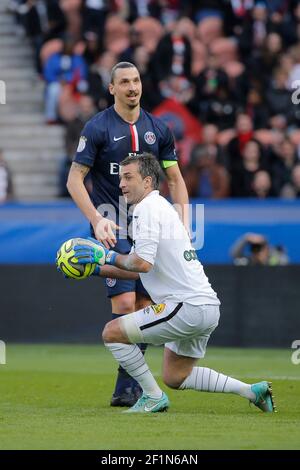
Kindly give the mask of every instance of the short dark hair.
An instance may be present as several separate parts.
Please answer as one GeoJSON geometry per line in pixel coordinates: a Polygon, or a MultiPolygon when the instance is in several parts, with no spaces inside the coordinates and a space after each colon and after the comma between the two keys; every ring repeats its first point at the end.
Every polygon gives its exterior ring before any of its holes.
{"type": "Polygon", "coordinates": [[[133,63],[127,62],[120,62],[116,64],[115,64],[112,69],[111,72],[111,77],[110,82],[113,83],[114,83],[115,73],[117,69],[133,68],[137,68],[133,63]]]}
{"type": "Polygon", "coordinates": [[[126,166],[132,163],[138,163],[139,168],[139,172],[144,180],[149,175],[152,179],[152,186],[155,191],[159,188],[159,183],[160,179],[161,171],[160,165],[157,159],[154,155],[150,153],[144,152],[144,153],[132,156],[130,155],[126,157],[122,162],[121,160],[120,166],[126,166]]]}

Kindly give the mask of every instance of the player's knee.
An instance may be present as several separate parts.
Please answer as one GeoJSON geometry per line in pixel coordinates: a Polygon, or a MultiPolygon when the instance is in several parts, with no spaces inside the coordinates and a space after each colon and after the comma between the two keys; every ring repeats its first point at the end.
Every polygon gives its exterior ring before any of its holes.
{"type": "Polygon", "coordinates": [[[114,342],[114,334],[113,321],[111,321],[106,324],[102,333],[102,339],[104,343],[110,343],[114,342]]]}

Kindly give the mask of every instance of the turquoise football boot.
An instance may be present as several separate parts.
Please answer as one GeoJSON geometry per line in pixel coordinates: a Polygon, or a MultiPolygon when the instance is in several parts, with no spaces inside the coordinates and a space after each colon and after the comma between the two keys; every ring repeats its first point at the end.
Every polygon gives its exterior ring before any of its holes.
{"type": "Polygon", "coordinates": [[[163,391],[162,397],[158,399],[151,398],[144,393],[134,405],[123,413],[153,413],[167,411],[170,404],[167,396],[163,391]]]}
{"type": "Polygon", "coordinates": [[[276,407],[274,403],[272,391],[271,382],[263,381],[252,385],[251,386],[252,393],[253,391],[256,396],[256,399],[249,401],[252,403],[264,412],[276,412],[276,407]]]}

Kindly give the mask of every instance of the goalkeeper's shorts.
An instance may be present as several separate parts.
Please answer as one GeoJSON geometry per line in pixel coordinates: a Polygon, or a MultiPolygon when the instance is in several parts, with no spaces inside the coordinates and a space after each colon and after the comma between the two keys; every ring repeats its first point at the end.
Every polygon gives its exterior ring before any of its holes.
{"type": "Polygon", "coordinates": [[[178,355],[196,358],[204,358],[207,344],[211,334],[217,326],[219,321],[220,313],[218,305],[201,305],[197,306],[185,303],[179,303],[167,302],[162,304],[153,305],[127,315],[120,318],[122,327],[129,339],[133,343],[147,343],[157,345],[164,345],[178,355]]]}

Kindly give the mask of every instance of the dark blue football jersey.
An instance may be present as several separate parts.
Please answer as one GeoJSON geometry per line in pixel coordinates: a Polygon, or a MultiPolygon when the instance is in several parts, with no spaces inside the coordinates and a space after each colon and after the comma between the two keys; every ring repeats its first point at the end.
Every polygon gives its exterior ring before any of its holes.
{"type": "Polygon", "coordinates": [[[120,115],[115,111],[114,106],[99,113],[89,120],[83,129],[74,161],[87,166],[91,168],[90,172],[93,186],[91,197],[93,203],[100,211],[102,215],[112,217],[111,210],[102,210],[110,205],[115,208],[118,219],[120,208],[120,197],[122,200],[122,193],[119,187],[119,164],[129,153],[138,154],[144,152],[150,152],[156,156],[159,161],[177,161],[176,153],[172,133],[165,123],[156,117],[141,109],[140,115],[135,124],[130,124],[122,119],[120,115]]]}

